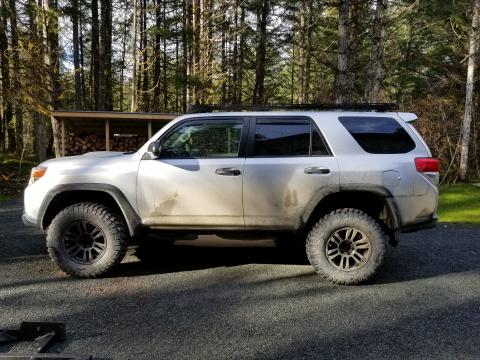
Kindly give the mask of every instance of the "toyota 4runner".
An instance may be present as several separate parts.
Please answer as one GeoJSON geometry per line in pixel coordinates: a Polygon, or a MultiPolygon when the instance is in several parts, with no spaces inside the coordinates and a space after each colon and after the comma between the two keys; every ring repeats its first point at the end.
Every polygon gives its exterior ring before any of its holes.
{"type": "Polygon", "coordinates": [[[439,161],[433,158],[426,144],[411,124],[416,118],[414,114],[389,111],[262,111],[258,112],[218,112],[193,114],[181,116],[164,127],[135,153],[95,152],[82,155],[49,160],[32,169],[31,178],[24,195],[24,223],[47,230],[47,248],[52,259],[64,272],[77,277],[97,277],[109,271],[123,259],[129,243],[150,233],[170,234],[214,234],[228,238],[240,233],[244,236],[273,235],[278,239],[303,241],[309,261],[319,275],[337,284],[355,284],[370,278],[382,264],[387,243],[397,244],[399,233],[434,227],[436,220],[438,192],[439,161]]]}

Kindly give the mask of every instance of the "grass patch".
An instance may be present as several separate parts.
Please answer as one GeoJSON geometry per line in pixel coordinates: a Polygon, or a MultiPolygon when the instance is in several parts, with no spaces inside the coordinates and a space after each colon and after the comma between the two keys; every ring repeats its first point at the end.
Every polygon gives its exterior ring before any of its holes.
{"type": "Polygon", "coordinates": [[[5,195],[0,193],[0,202],[7,201],[7,200],[11,200],[13,197],[9,195],[5,195]]]}
{"type": "Polygon", "coordinates": [[[440,222],[451,222],[471,224],[476,224],[480,225],[480,186],[477,186],[469,184],[449,184],[440,186],[440,196],[438,213],[440,222]]]}

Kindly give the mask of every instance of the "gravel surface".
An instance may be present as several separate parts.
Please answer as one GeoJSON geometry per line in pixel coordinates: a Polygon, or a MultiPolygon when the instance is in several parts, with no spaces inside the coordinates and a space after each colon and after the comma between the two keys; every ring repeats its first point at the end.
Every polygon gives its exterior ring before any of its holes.
{"type": "MultiPolygon", "coordinates": [[[[0,202],[0,328],[16,328],[21,321],[65,321],[68,341],[54,346],[52,350],[78,354],[91,354],[98,358],[121,359],[314,359],[363,358],[480,359],[480,227],[441,224],[436,229],[402,236],[399,247],[389,249],[385,264],[377,276],[368,284],[352,287],[335,286],[323,281],[313,273],[304,254],[275,248],[271,241],[223,241],[207,238],[191,242],[178,242],[158,255],[158,263],[154,265],[139,261],[131,254],[110,278],[90,280],[72,280],[55,269],[45,253],[44,234],[21,224],[21,203],[17,201],[0,202]]],[[[28,344],[0,346],[0,352],[23,352],[33,348],[28,344]]]]}

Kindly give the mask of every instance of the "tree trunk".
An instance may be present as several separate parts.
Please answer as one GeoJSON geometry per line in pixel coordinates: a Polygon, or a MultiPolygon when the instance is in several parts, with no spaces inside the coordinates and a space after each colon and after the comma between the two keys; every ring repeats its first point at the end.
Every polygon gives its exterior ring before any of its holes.
{"type": "Polygon", "coordinates": [[[335,100],[337,104],[345,103],[347,99],[347,87],[348,51],[349,25],[349,0],[340,0],[339,7],[338,36],[338,53],[337,64],[336,85],[335,90],[336,98],[335,100]]]}
{"type": "Polygon", "coordinates": [[[4,24],[5,17],[4,0],[0,0],[0,60],[1,66],[2,86],[1,90],[2,92],[1,117],[0,122],[1,120],[0,128],[1,126],[0,141],[0,151],[2,152],[6,150],[8,141],[7,136],[8,129],[7,114],[6,115],[8,105],[7,100],[10,98],[7,96],[8,92],[8,82],[9,71],[8,58],[6,52],[7,47],[8,49],[8,41],[6,33],[6,28],[4,24]]]}
{"type": "Polygon", "coordinates": [[[240,30],[239,51],[237,83],[237,94],[236,98],[234,102],[239,104],[242,103],[243,97],[243,77],[245,52],[246,36],[246,31],[245,16],[246,18],[245,2],[241,0],[240,9],[240,30]]]}
{"type": "MultiPolygon", "coordinates": [[[[48,71],[48,86],[50,96],[48,100],[48,106],[49,110],[58,109],[59,107],[60,90],[59,77],[59,55],[58,32],[58,25],[57,4],[55,0],[43,0],[43,8],[46,15],[46,20],[44,23],[44,35],[46,47],[45,60],[48,71]]],[[[60,131],[60,123],[51,115],[52,139],[53,150],[56,157],[61,157],[60,131]]]]}
{"type": "Polygon", "coordinates": [[[83,107],[87,107],[87,96],[85,83],[84,64],[84,44],[83,40],[82,23],[83,25],[82,18],[82,13],[83,12],[79,11],[79,45],[80,67],[81,85],[82,99],[82,103],[83,107]]]}
{"type": "Polygon", "coordinates": [[[137,6],[137,0],[133,0],[133,25],[132,48],[132,65],[131,100],[131,112],[135,112],[138,111],[137,85],[137,45],[136,41],[137,37],[137,15],[138,11],[137,6]]]}
{"type": "Polygon", "coordinates": [[[351,18],[350,29],[350,37],[348,55],[348,82],[347,97],[349,102],[355,102],[355,87],[357,71],[358,49],[360,30],[361,0],[352,0],[351,13],[350,20],[351,18]]]}
{"type": "Polygon", "coordinates": [[[143,79],[141,88],[142,92],[142,111],[149,111],[149,97],[148,90],[149,86],[148,61],[148,49],[147,18],[147,0],[143,0],[142,8],[141,12],[142,16],[141,28],[142,34],[141,38],[142,46],[141,44],[142,54],[142,79],[143,79]]]}
{"type": "Polygon", "coordinates": [[[2,78],[2,109],[3,111],[2,118],[4,125],[4,129],[6,137],[4,141],[6,150],[10,152],[15,151],[15,133],[11,123],[13,116],[13,112],[11,100],[10,60],[7,53],[8,47],[7,27],[8,25],[8,11],[7,4],[5,4],[5,0],[0,0],[1,12],[2,17],[0,27],[1,25],[0,34],[0,46],[1,54],[0,54],[2,62],[1,66],[2,78]]]}
{"type": "Polygon", "coordinates": [[[160,47],[161,37],[160,35],[162,27],[161,25],[162,15],[162,0],[156,0],[155,9],[155,31],[153,52],[154,52],[153,80],[154,88],[153,93],[152,110],[158,112],[160,109],[160,100],[161,90],[160,85],[161,81],[160,77],[161,69],[161,58],[160,47]]]}
{"type": "Polygon", "coordinates": [[[471,126],[474,116],[474,95],[475,69],[477,65],[478,49],[478,40],[480,21],[480,0],[473,0],[473,9],[472,24],[470,36],[468,66],[466,88],[465,110],[462,128],[461,147],[460,164],[459,173],[461,181],[467,181],[468,167],[469,149],[471,137],[471,126]]]}
{"type": "MultiPolygon", "coordinates": [[[[203,55],[204,59],[203,64],[203,74],[204,92],[207,96],[205,100],[208,104],[216,101],[213,93],[214,61],[214,33],[215,5],[213,0],[204,0],[204,6],[203,15],[206,19],[203,20],[204,27],[202,40],[203,46],[203,55]]],[[[222,69],[222,64],[220,64],[220,68],[222,81],[225,81],[225,69],[222,69]]],[[[222,13],[220,23],[221,32],[223,35],[223,21],[224,15],[222,13]]],[[[220,7],[220,11],[222,11],[222,7],[226,10],[226,6],[222,0],[220,7]]]]}
{"type": "MultiPolygon", "coordinates": [[[[10,20],[10,31],[13,55],[12,54],[13,64],[13,85],[14,93],[16,94],[21,90],[20,76],[21,78],[20,69],[19,44],[17,24],[17,13],[15,0],[9,0],[10,20]]],[[[23,110],[18,98],[15,104],[15,154],[18,159],[21,156],[23,151],[23,110]]]]}
{"type": "Polygon", "coordinates": [[[99,68],[99,79],[102,83],[103,88],[100,92],[100,97],[102,100],[103,110],[109,111],[113,110],[112,81],[112,0],[101,0],[101,27],[100,50],[101,54],[99,54],[100,58],[100,63],[103,68],[101,72],[99,68]]]}
{"type": "Polygon", "coordinates": [[[183,2],[183,29],[182,33],[183,51],[184,82],[183,97],[183,110],[184,112],[188,111],[191,103],[191,98],[190,100],[191,92],[191,85],[190,87],[191,79],[191,66],[192,56],[191,52],[192,24],[192,0],[188,0],[183,2]]]}
{"type": "MultiPolygon", "coordinates": [[[[174,110],[177,114],[179,112],[180,100],[179,82],[178,80],[180,76],[180,66],[179,61],[180,63],[179,52],[179,40],[178,35],[177,35],[175,41],[175,80],[176,78],[175,85],[175,103],[174,110]]],[[[179,33],[179,30],[177,26],[176,29],[177,34],[179,33]]]]}
{"type": "Polygon", "coordinates": [[[223,104],[227,103],[227,48],[226,50],[227,44],[227,32],[226,7],[224,3],[222,3],[221,12],[221,72],[221,103],[223,104]]]}
{"type": "Polygon", "coordinates": [[[192,0],[192,30],[191,53],[192,51],[191,59],[191,63],[190,76],[192,80],[191,93],[191,100],[192,104],[199,104],[198,91],[198,82],[200,75],[200,45],[201,33],[200,18],[201,14],[200,7],[200,0],[192,0]]]}
{"type": "Polygon", "coordinates": [[[120,81],[120,85],[119,108],[120,112],[123,112],[124,106],[124,78],[125,62],[126,52],[127,32],[127,28],[129,8],[129,1],[127,0],[125,3],[125,10],[123,26],[122,47],[121,57],[121,61],[120,66],[121,66],[120,81]]]}
{"type": "Polygon", "coordinates": [[[231,101],[236,104],[238,95],[238,40],[239,26],[238,22],[239,6],[239,0],[236,0],[234,6],[233,34],[233,38],[232,65],[233,63],[232,80],[231,101]]]}
{"type": "MultiPolygon", "coordinates": [[[[106,84],[106,60],[107,56],[106,51],[107,51],[108,33],[108,10],[109,6],[108,4],[109,0],[100,0],[100,33],[98,57],[98,89],[97,98],[98,110],[107,110],[106,105],[106,93],[107,89],[106,84]]],[[[110,30],[110,38],[111,36],[111,28],[110,30]]]]}
{"type": "Polygon", "coordinates": [[[73,43],[74,76],[75,90],[75,109],[82,110],[82,88],[81,84],[80,61],[79,36],[79,15],[78,0],[72,0],[71,3],[72,6],[71,13],[72,29],[73,43]]]}
{"type": "Polygon", "coordinates": [[[139,44],[138,53],[139,61],[138,66],[137,79],[138,107],[140,111],[144,111],[144,105],[143,101],[144,99],[144,95],[142,92],[143,68],[145,64],[143,60],[143,38],[145,34],[144,30],[143,15],[144,15],[143,0],[140,0],[139,4],[139,16],[138,14],[139,20],[138,24],[139,30],[138,28],[139,35],[138,46],[139,44]]]}
{"type": "Polygon", "coordinates": [[[372,40],[372,49],[370,59],[370,65],[368,73],[367,84],[365,92],[365,100],[371,103],[375,103],[379,101],[380,90],[382,79],[382,69],[383,53],[385,41],[386,25],[386,20],[387,0],[377,0],[376,4],[374,24],[372,40]]]}
{"type": "Polygon", "coordinates": [[[306,58],[305,54],[307,45],[306,42],[306,1],[302,0],[300,3],[300,18],[299,37],[300,35],[299,44],[300,42],[299,51],[300,75],[300,103],[305,103],[305,78],[306,72],[305,66],[306,58]]]}
{"type": "Polygon", "coordinates": [[[48,3],[49,9],[48,30],[47,35],[49,51],[49,56],[50,72],[52,87],[52,102],[51,102],[53,109],[60,109],[60,96],[61,92],[60,79],[60,57],[59,36],[58,29],[59,31],[57,9],[57,0],[49,0],[48,3]]]}
{"type": "Polygon", "coordinates": [[[266,42],[267,36],[266,31],[268,14],[269,14],[269,0],[257,1],[256,18],[257,23],[256,26],[256,41],[257,45],[256,50],[256,65],[255,82],[252,100],[253,104],[265,104],[265,92],[264,88],[265,72],[266,42]]]}
{"type": "Polygon", "coordinates": [[[98,100],[99,88],[99,33],[98,10],[98,0],[91,0],[91,11],[92,21],[91,28],[91,66],[90,70],[91,84],[91,94],[92,98],[93,110],[98,110],[99,108],[98,100]]]}
{"type": "MultiPolygon", "coordinates": [[[[163,39],[163,74],[162,78],[163,84],[162,88],[163,92],[163,111],[167,111],[168,107],[168,95],[169,97],[167,78],[168,61],[167,52],[167,38],[164,34],[163,39]]],[[[167,31],[168,27],[166,16],[166,1],[163,1],[162,19],[163,25],[163,29],[167,31]]]]}
{"type": "MultiPolygon", "coordinates": [[[[29,21],[29,41],[33,44],[39,45],[39,55],[34,59],[35,63],[31,64],[32,68],[37,68],[38,71],[31,71],[32,82],[39,85],[45,82],[42,81],[41,70],[43,66],[44,56],[44,47],[41,43],[37,20],[37,10],[36,12],[37,5],[35,0],[29,0],[27,8],[27,12],[29,21]]],[[[46,124],[45,117],[37,111],[34,110],[30,112],[33,124],[34,132],[34,150],[37,156],[38,161],[42,162],[47,159],[46,148],[46,124]]]]}
{"type": "Polygon", "coordinates": [[[304,94],[305,92],[304,100],[306,103],[310,103],[310,93],[311,73],[311,69],[312,47],[313,49],[312,42],[313,31],[314,25],[313,21],[314,11],[314,0],[307,0],[308,17],[307,23],[306,46],[305,72],[304,89],[304,94]]]}

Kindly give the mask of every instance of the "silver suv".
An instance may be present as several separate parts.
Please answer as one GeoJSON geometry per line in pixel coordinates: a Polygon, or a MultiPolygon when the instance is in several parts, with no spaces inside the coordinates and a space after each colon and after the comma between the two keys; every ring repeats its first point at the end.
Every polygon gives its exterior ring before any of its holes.
{"type": "Polygon", "coordinates": [[[135,153],[98,152],[46,161],[33,169],[30,182],[25,191],[23,222],[47,230],[47,248],[52,259],[64,272],[77,277],[95,277],[105,274],[123,259],[129,243],[156,233],[163,236],[189,234],[214,234],[228,238],[241,232],[243,236],[273,235],[280,241],[302,241],[311,264],[320,275],[336,284],[355,284],[370,278],[383,262],[386,243],[397,245],[399,233],[434,227],[436,222],[439,164],[411,123],[417,117],[410,113],[369,111],[263,111],[259,112],[221,112],[192,114],[179,117],[160,130],[135,153]]]}

